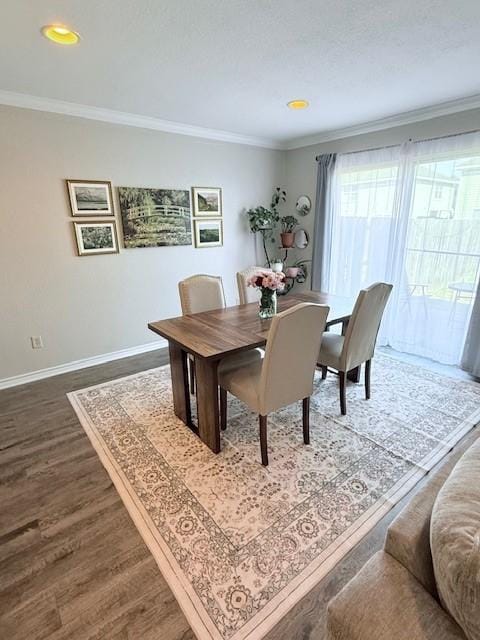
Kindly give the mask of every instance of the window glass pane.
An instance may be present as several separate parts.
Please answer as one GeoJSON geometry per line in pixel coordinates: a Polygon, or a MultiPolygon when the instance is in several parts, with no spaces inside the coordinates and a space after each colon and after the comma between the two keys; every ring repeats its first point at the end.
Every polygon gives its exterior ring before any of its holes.
{"type": "Polygon", "coordinates": [[[397,166],[358,169],[342,173],[340,178],[341,192],[341,203],[340,208],[341,216],[348,217],[391,217],[392,213],[398,170],[397,166]]]}
{"type": "Polygon", "coordinates": [[[334,219],[331,264],[331,292],[341,296],[354,297],[361,288],[375,281],[384,279],[389,257],[388,241],[390,234],[390,229],[394,215],[394,207],[398,176],[398,166],[391,164],[380,164],[375,166],[348,168],[338,174],[338,211],[334,219]]]}
{"type": "Polygon", "coordinates": [[[415,167],[413,192],[405,251],[404,292],[404,310],[410,322],[398,326],[394,343],[398,348],[448,362],[457,362],[461,351],[479,273],[480,261],[480,156],[470,156],[420,162],[415,167]]]}
{"type": "Polygon", "coordinates": [[[480,274],[480,138],[469,136],[416,143],[406,147],[341,155],[337,162],[333,193],[330,257],[329,292],[354,300],[360,289],[378,281],[392,282],[394,289],[379,336],[380,344],[387,344],[398,350],[428,357],[449,364],[459,364],[480,274]]]}

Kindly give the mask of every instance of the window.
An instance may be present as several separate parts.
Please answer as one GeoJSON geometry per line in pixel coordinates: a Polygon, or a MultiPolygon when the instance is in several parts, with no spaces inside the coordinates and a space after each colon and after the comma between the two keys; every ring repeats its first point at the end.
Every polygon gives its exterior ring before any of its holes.
{"type": "Polygon", "coordinates": [[[434,198],[437,199],[442,199],[443,189],[442,185],[438,185],[437,183],[434,188],[434,198]]]}
{"type": "Polygon", "coordinates": [[[439,140],[412,144],[407,148],[401,147],[338,156],[335,171],[330,243],[330,261],[327,275],[328,289],[333,294],[355,298],[361,288],[379,280],[394,283],[394,290],[380,335],[380,341],[397,349],[452,364],[459,363],[480,269],[480,134],[467,134],[439,140]]]}

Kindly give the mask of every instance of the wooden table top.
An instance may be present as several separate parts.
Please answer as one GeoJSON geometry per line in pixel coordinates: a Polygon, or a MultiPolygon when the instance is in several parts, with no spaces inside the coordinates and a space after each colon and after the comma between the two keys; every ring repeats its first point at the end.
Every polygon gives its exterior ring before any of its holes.
{"type": "MultiPolygon", "coordinates": [[[[215,360],[245,350],[265,345],[272,319],[260,319],[258,315],[258,302],[244,305],[240,305],[148,323],[149,329],[166,339],[179,345],[186,351],[203,358],[215,360]]],[[[303,302],[312,302],[329,305],[330,309],[327,324],[349,319],[353,305],[346,300],[323,293],[308,292],[299,294],[290,294],[278,297],[278,311],[283,311],[303,302]]]]}

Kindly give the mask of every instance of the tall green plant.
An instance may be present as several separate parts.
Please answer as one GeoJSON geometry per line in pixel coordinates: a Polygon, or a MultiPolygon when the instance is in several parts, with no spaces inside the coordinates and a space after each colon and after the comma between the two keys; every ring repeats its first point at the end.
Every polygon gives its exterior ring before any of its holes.
{"type": "Polygon", "coordinates": [[[275,211],[267,209],[262,206],[258,206],[258,207],[248,210],[247,213],[249,220],[250,231],[255,232],[271,231],[279,220],[279,216],[275,211]]]}
{"type": "Polygon", "coordinates": [[[297,218],[291,215],[287,215],[280,218],[280,222],[283,234],[284,233],[292,233],[296,226],[298,226],[298,222],[297,218]]]}
{"type": "Polygon", "coordinates": [[[280,218],[278,211],[278,207],[286,200],[286,191],[277,186],[273,193],[270,206],[270,209],[260,206],[250,209],[246,213],[248,218],[250,229],[252,233],[261,233],[264,252],[269,268],[271,265],[271,261],[269,257],[266,245],[267,241],[275,242],[273,235],[274,229],[280,218]]]}

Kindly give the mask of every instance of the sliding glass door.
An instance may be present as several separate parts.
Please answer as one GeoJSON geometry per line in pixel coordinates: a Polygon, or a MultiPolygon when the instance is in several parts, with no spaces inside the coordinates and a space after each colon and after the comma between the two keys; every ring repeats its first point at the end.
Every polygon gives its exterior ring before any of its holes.
{"type": "Polygon", "coordinates": [[[380,342],[399,350],[424,356],[444,363],[457,364],[460,360],[480,269],[480,136],[467,135],[382,150],[342,155],[338,157],[333,194],[329,272],[327,276],[331,293],[354,298],[360,288],[378,280],[390,281],[395,285],[379,338],[380,342]]]}

